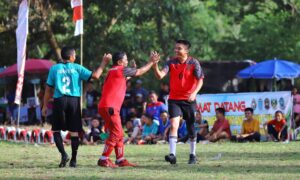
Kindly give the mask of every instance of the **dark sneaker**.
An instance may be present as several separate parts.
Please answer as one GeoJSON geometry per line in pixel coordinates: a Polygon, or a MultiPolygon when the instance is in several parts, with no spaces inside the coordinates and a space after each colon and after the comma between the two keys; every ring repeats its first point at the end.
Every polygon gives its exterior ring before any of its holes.
{"type": "Polygon", "coordinates": [[[138,165],[129,162],[129,161],[125,159],[119,162],[116,162],[116,166],[117,165],[120,167],[135,167],[138,165]]]}
{"type": "Polygon", "coordinates": [[[69,164],[70,167],[75,168],[76,168],[77,165],[76,160],[71,160],[69,164]]]}
{"type": "Polygon", "coordinates": [[[113,163],[110,159],[103,160],[99,159],[97,165],[98,163],[98,166],[110,168],[114,168],[119,167],[113,163]]]}
{"type": "Polygon", "coordinates": [[[67,154],[66,154],[61,157],[61,161],[59,165],[60,168],[65,167],[68,161],[70,160],[67,154]]]}
{"type": "Polygon", "coordinates": [[[165,161],[170,162],[170,164],[176,164],[176,156],[173,155],[175,154],[169,154],[171,155],[166,155],[165,157],[165,161]]]}
{"type": "Polygon", "coordinates": [[[196,156],[192,154],[190,154],[190,158],[189,159],[188,164],[196,164],[197,162],[196,156]]]}

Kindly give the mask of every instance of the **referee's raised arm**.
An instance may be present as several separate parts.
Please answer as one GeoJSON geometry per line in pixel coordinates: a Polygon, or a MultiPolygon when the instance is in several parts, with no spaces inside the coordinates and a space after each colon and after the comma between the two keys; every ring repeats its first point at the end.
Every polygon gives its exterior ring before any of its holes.
{"type": "Polygon", "coordinates": [[[112,55],[108,53],[109,54],[104,54],[102,60],[101,64],[100,65],[97,69],[97,70],[93,72],[91,78],[94,79],[99,79],[99,78],[103,72],[105,67],[106,67],[106,66],[110,61],[112,59],[112,55]]]}

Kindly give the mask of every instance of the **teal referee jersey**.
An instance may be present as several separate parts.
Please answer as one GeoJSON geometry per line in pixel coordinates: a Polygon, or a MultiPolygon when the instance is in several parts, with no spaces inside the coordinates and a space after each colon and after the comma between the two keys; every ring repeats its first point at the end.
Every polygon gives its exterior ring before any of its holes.
{"type": "Polygon", "coordinates": [[[59,98],[65,95],[68,96],[80,97],[81,95],[81,81],[83,80],[88,81],[91,77],[93,72],[80,65],[79,64],[67,62],[68,63],[59,63],[51,67],[49,72],[47,81],[47,85],[54,88],[54,94],[53,98],[59,98]]]}

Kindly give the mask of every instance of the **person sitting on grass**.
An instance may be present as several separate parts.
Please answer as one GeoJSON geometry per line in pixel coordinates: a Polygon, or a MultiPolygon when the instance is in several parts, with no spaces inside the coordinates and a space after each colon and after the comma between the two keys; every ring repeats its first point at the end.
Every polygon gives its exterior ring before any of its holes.
{"type": "Polygon", "coordinates": [[[229,139],[231,138],[231,134],[229,121],[225,119],[225,109],[223,108],[217,108],[216,111],[216,116],[217,120],[215,121],[212,129],[205,137],[205,139],[211,142],[216,142],[221,139],[229,139]]]}
{"type": "Polygon", "coordinates": [[[97,144],[101,143],[101,140],[100,135],[105,132],[104,130],[104,126],[101,126],[101,125],[98,119],[97,118],[93,118],[91,122],[91,124],[90,133],[89,133],[87,138],[90,145],[91,144],[97,144]]]}
{"type": "Polygon", "coordinates": [[[127,138],[124,138],[124,143],[129,144],[134,144],[138,142],[141,138],[142,132],[143,127],[140,119],[138,118],[136,118],[126,122],[126,132],[128,136],[127,138]]]}
{"type": "Polygon", "coordinates": [[[159,130],[157,138],[153,139],[154,143],[157,143],[159,141],[165,140],[166,142],[167,138],[168,138],[166,129],[170,126],[170,122],[168,113],[167,111],[163,111],[160,113],[159,124],[159,130]]]}
{"type": "Polygon", "coordinates": [[[142,117],[142,120],[144,123],[142,135],[142,140],[140,140],[138,144],[152,144],[154,139],[157,138],[158,128],[158,124],[154,122],[152,117],[150,115],[146,114],[145,113],[142,117]]]}
{"type": "Polygon", "coordinates": [[[276,111],[275,114],[275,119],[269,121],[264,124],[264,129],[266,130],[267,128],[267,132],[266,133],[269,138],[273,141],[283,141],[287,139],[287,124],[283,114],[281,111],[276,111]]]}
{"type": "Polygon", "coordinates": [[[200,140],[201,141],[205,140],[205,136],[209,133],[209,128],[207,120],[202,119],[202,115],[200,111],[198,110],[197,109],[195,120],[195,130],[197,134],[197,144],[200,140]]]}
{"type": "Polygon", "coordinates": [[[255,141],[259,142],[260,140],[259,124],[260,124],[258,120],[254,119],[253,114],[254,110],[251,108],[246,108],[244,112],[245,114],[245,119],[242,124],[241,134],[239,134],[236,136],[232,136],[232,140],[234,141],[241,142],[251,141],[251,142],[255,141]]]}

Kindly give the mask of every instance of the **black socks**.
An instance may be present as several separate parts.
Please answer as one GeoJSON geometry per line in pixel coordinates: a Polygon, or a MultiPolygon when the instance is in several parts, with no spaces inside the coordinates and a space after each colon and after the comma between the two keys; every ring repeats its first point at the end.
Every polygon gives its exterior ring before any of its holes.
{"type": "Polygon", "coordinates": [[[79,137],[78,136],[76,137],[71,137],[71,144],[72,152],[72,156],[71,160],[74,161],[76,161],[78,147],[79,145],[79,137]]]}
{"type": "Polygon", "coordinates": [[[63,143],[63,140],[61,136],[60,132],[54,132],[54,139],[56,146],[58,150],[61,154],[63,156],[67,155],[66,154],[63,143]]]}

